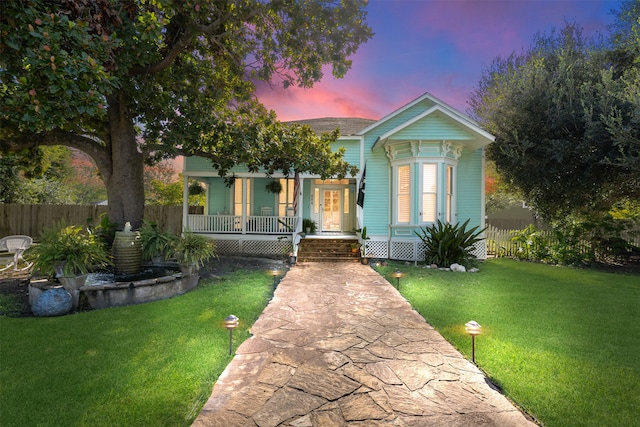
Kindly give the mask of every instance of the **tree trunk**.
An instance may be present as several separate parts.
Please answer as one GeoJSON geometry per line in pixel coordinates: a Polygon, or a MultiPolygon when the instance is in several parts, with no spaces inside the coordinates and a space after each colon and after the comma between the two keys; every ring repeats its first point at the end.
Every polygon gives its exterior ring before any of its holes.
{"type": "Polygon", "coordinates": [[[121,92],[109,98],[109,140],[107,144],[107,156],[111,158],[110,167],[107,171],[101,171],[107,190],[109,207],[108,214],[110,221],[116,223],[122,228],[126,222],[130,222],[134,230],[142,225],[144,214],[144,184],[143,180],[144,158],[143,154],[138,150],[137,137],[132,118],[126,103],[126,96],[121,92]]]}

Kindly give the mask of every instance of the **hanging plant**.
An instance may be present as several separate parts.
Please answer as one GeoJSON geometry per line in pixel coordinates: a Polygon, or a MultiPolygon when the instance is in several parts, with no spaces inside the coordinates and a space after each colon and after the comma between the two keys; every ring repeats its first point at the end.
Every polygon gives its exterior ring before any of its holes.
{"type": "Polygon", "coordinates": [[[281,193],[282,189],[282,187],[281,183],[277,180],[273,180],[266,185],[266,190],[272,193],[277,194],[281,193]]]}

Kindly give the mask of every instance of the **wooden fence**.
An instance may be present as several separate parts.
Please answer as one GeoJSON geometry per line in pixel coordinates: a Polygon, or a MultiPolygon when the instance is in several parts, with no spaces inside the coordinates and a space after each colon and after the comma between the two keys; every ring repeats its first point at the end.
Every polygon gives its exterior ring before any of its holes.
{"type": "MultiPolygon", "coordinates": [[[[508,256],[506,257],[516,256],[522,248],[521,242],[513,241],[513,237],[521,230],[511,230],[499,229],[493,226],[489,225],[485,231],[487,250],[487,255],[492,257],[497,256],[508,256]]],[[[553,244],[557,243],[557,239],[554,233],[548,230],[538,230],[537,234],[545,239],[549,244],[553,244]]],[[[637,247],[640,247],[640,234],[636,233],[630,233],[624,236],[628,241],[637,247]]],[[[586,242],[584,248],[588,248],[586,242]]]]}
{"type": "MultiPolygon", "coordinates": [[[[101,205],[33,205],[11,204],[0,204],[0,237],[19,234],[31,236],[34,240],[38,240],[41,231],[52,226],[60,220],[65,220],[65,223],[85,226],[90,224],[95,225],[99,224],[102,215],[107,213],[108,207],[101,205]]],[[[145,220],[156,222],[160,229],[176,234],[180,234],[182,230],[182,206],[170,206],[148,205],[145,209],[145,220]]]]}

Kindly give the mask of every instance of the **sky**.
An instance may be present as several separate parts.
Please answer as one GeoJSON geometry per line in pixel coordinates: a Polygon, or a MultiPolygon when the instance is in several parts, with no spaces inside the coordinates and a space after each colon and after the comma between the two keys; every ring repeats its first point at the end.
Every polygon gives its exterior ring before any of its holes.
{"type": "Polygon", "coordinates": [[[380,119],[427,92],[464,113],[468,110],[469,96],[477,86],[483,70],[487,69],[496,57],[527,51],[536,33],[548,35],[553,28],[561,29],[565,22],[576,23],[583,28],[583,34],[588,37],[600,32],[606,34],[608,25],[613,22],[612,9],[619,10],[621,1],[603,0],[370,0],[367,6],[367,21],[375,35],[352,56],[353,66],[342,80],[332,77],[330,67],[326,68],[323,80],[309,89],[260,86],[257,93],[258,98],[267,108],[275,111],[281,121],[287,121],[326,117],[357,117],[371,119],[380,119]]]}

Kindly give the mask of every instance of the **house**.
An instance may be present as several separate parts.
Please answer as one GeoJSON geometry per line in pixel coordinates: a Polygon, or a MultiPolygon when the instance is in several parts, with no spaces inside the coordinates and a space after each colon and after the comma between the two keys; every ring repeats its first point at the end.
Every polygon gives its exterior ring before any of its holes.
{"type": "MultiPolygon", "coordinates": [[[[370,257],[404,260],[423,260],[422,242],[413,231],[438,221],[461,223],[469,219],[469,226],[484,226],[484,148],[495,139],[471,119],[427,93],[421,96],[379,120],[326,118],[300,121],[320,133],[339,128],[341,135],[334,146],[346,148],[345,160],[360,167],[360,173],[355,177],[322,180],[317,176],[301,174],[298,181],[292,176],[276,175],[268,177],[264,174],[250,173],[238,166],[232,171],[235,177],[233,185],[228,187],[206,159],[195,157],[185,158],[183,174],[185,181],[184,226],[197,233],[203,233],[216,241],[219,253],[281,254],[293,245],[294,252],[301,238],[303,218],[313,220],[317,225],[316,236],[354,236],[353,231],[366,226],[369,237],[366,250],[370,257]],[[207,199],[204,214],[197,215],[189,214],[186,199],[188,178],[196,179],[206,185],[207,199]],[[363,207],[356,203],[366,169],[366,186],[363,207]],[[279,184],[281,193],[273,193],[268,189],[279,184]]],[[[476,247],[475,255],[482,259],[487,256],[483,242],[476,247]]]]}

